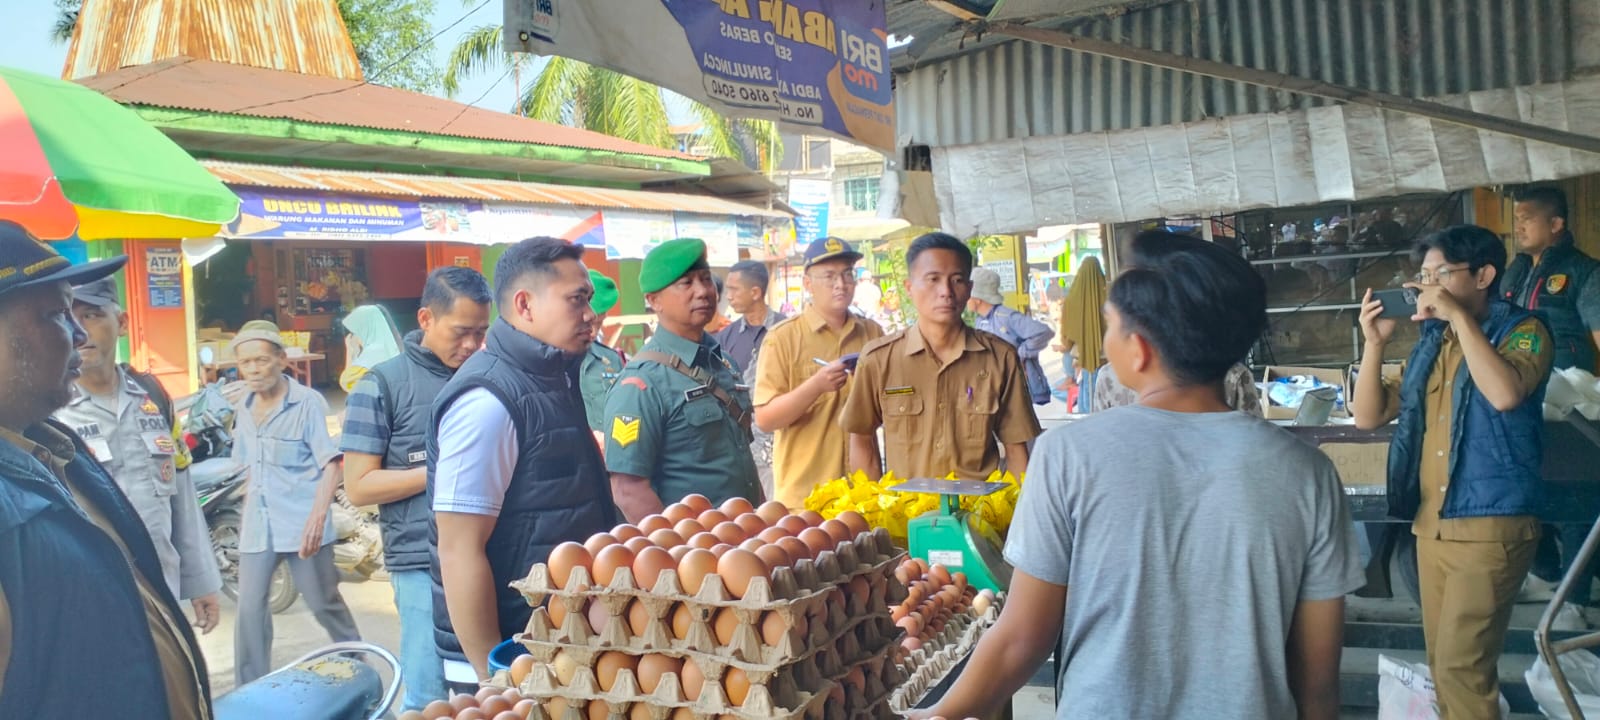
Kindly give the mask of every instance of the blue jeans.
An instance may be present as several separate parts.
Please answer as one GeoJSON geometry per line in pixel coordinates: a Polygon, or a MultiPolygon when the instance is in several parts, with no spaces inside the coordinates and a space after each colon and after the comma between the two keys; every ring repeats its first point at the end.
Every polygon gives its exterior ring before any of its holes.
{"type": "Polygon", "coordinates": [[[442,664],[437,654],[433,631],[432,598],[432,582],[428,570],[390,571],[390,577],[400,621],[400,657],[404,685],[403,710],[420,710],[432,700],[447,699],[442,664]]]}

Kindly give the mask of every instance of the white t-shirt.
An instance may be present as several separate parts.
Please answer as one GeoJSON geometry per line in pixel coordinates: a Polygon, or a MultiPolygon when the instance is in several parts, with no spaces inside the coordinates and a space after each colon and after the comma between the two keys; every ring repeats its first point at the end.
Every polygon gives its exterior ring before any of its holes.
{"type": "Polygon", "coordinates": [[[514,423],[507,409],[493,393],[484,388],[474,388],[464,393],[454,401],[441,419],[438,434],[438,458],[435,464],[433,511],[452,512],[498,517],[518,458],[517,435],[514,423]]]}

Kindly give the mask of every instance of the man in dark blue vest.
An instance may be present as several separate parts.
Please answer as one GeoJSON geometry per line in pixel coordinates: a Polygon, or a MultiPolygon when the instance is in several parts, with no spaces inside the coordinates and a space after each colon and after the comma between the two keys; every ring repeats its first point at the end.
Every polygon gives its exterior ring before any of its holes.
{"type": "Polygon", "coordinates": [[[480,349],[489,326],[492,300],[486,280],[474,269],[453,266],[438,268],[428,275],[417,314],[420,329],[405,336],[403,354],[376,365],[361,379],[348,399],[340,449],[345,452],[344,483],[349,500],[358,505],[378,505],[386,568],[390,577],[400,621],[400,653],[406,690],[403,710],[421,710],[428,702],[446,697],[443,672],[433,637],[432,582],[429,573],[429,523],[432,514],[426,496],[426,440],[435,399],[460,366],[480,349]]]}
{"type": "Polygon", "coordinates": [[[434,514],[433,559],[435,637],[450,686],[472,685],[488,677],[487,656],[494,645],[524,630],[533,609],[508,583],[523,577],[561,541],[580,541],[614,526],[618,521],[604,464],[590,433],[577,375],[599,320],[589,303],[595,290],[582,260],[583,248],[554,238],[528,238],[508,249],[495,266],[495,297],[500,315],[488,331],[486,349],[470,358],[437,396],[427,441],[428,488],[434,514]]]}
{"type": "MultiPolygon", "coordinates": [[[[1594,277],[1600,263],[1577,248],[1569,225],[1566,193],[1555,187],[1532,187],[1518,193],[1514,207],[1515,235],[1519,251],[1508,267],[1501,292],[1507,301],[1540,313],[1549,325],[1554,343],[1554,368],[1574,368],[1596,372],[1596,342],[1600,337],[1600,277],[1594,277]]],[[[1566,574],[1592,523],[1564,523],[1547,527],[1532,572],[1524,590],[1524,600],[1548,600],[1561,577],[1566,574]]],[[[1592,568],[1577,577],[1569,600],[1575,605],[1590,604],[1592,568]]],[[[1563,607],[1557,618],[1558,629],[1582,630],[1584,623],[1575,608],[1563,607]]]]}
{"type": "Polygon", "coordinates": [[[1417,246],[1422,270],[1407,287],[1418,293],[1414,320],[1423,324],[1399,382],[1382,379],[1381,364],[1397,320],[1381,318],[1383,303],[1366,294],[1360,319],[1366,343],[1352,407],[1357,427],[1371,430],[1399,417],[1389,452],[1387,496],[1390,516],[1411,521],[1416,541],[1425,642],[1442,718],[1498,718],[1497,663],[1516,596],[1532,561],[1541,531],[1535,514],[1541,501],[1542,403],[1554,351],[1549,330],[1537,316],[1499,298],[1499,282],[1507,257],[1500,237],[1479,226],[1456,226],[1425,237],[1417,246]]]}
{"type": "Polygon", "coordinates": [[[75,348],[88,342],[72,311],[73,286],[110,276],[127,261],[123,256],[77,267],[14,223],[0,221],[0,376],[5,400],[0,401],[0,718],[53,718],[89,715],[135,718],[210,718],[211,706],[207,671],[193,632],[165,579],[155,547],[134,507],[77,436],[49,416],[70,401],[80,362],[75,348]],[[87,663],[108,669],[87,682],[79,681],[87,663]]]}

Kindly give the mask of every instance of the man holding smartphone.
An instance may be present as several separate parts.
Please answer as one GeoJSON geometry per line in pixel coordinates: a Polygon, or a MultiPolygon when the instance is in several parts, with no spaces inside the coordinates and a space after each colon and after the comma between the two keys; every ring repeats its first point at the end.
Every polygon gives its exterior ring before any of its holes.
{"type": "Polygon", "coordinates": [[[1382,356],[1398,322],[1369,289],[1359,318],[1366,342],[1352,406],[1358,428],[1375,429],[1398,417],[1399,422],[1390,445],[1387,496],[1390,516],[1413,521],[1427,656],[1436,686],[1441,718],[1498,718],[1498,680],[1496,665],[1517,593],[1533,559],[1541,530],[1535,514],[1541,500],[1542,400],[1555,349],[1548,329],[1537,316],[1499,298],[1498,290],[1507,255],[1499,237],[1482,227],[1464,225],[1449,228],[1422,239],[1414,254],[1421,259],[1421,272],[1405,287],[1416,292],[1414,321],[1422,323],[1420,336],[1398,381],[1381,377],[1382,356]]]}
{"type": "Polygon", "coordinates": [[[800,509],[814,485],[845,476],[847,437],[836,421],[850,389],[854,359],[867,343],[885,334],[876,322],[849,312],[856,284],[855,265],[863,256],[837,237],[816,240],[807,248],[802,283],[811,303],[802,313],[777,325],[769,332],[757,361],[753,395],[755,425],[774,434],[774,498],[791,508],[800,509]]]}

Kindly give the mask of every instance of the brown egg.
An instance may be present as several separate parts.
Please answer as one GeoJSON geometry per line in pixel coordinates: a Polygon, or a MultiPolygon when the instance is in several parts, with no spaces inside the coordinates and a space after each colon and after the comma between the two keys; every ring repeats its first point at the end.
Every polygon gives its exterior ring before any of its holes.
{"type": "Polygon", "coordinates": [[[641,637],[646,633],[651,618],[647,608],[641,600],[634,600],[627,605],[626,616],[630,631],[634,637],[641,637]]]}
{"type": "Polygon", "coordinates": [[[732,608],[721,608],[712,617],[712,625],[713,635],[719,645],[726,646],[732,643],[740,621],[732,608]]]}
{"type": "Polygon", "coordinates": [[[565,650],[561,650],[552,658],[551,665],[558,681],[563,686],[570,685],[578,667],[576,659],[565,650]]]}
{"type": "MultiPolygon", "coordinates": [[[[785,550],[779,545],[761,543],[754,551],[771,570],[780,567],[788,567],[793,564],[793,560],[785,550]]],[[[752,541],[760,543],[759,539],[752,541]]]]}
{"type": "Polygon", "coordinates": [[[668,716],[668,720],[694,720],[695,716],[693,708],[688,707],[679,707],[673,709],[672,713],[668,716]]]}
{"type": "MultiPolygon", "coordinates": [[[[780,644],[782,638],[789,633],[790,625],[776,612],[768,612],[762,616],[760,625],[762,640],[767,646],[776,647],[780,644]]],[[[795,618],[797,626],[805,624],[804,617],[796,614],[795,618]]],[[[805,633],[801,631],[800,636],[804,639],[805,633]]]]}
{"type": "Polygon", "coordinates": [[[504,711],[492,717],[491,720],[526,720],[531,711],[533,705],[532,701],[529,701],[528,710],[520,713],[515,708],[504,711]]]}
{"type": "Polygon", "coordinates": [[[699,494],[691,494],[684,497],[680,502],[697,514],[713,509],[713,505],[709,499],[703,495],[699,494]]]}
{"type": "Polygon", "coordinates": [[[908,585],[911,581],[910,573],[908,567],[903,564],[893,571],[893,577],[903,585],[908,585]]]}
{"type": "Polygon", "coordinates": [[[397,720],[426,720],[422,712],[418,710],[409,710],[402,713],[398,716],[397,720]]]}
{"type": "Polygon", "coordinates": [[[674,524],[686,519],[693,518],[699,514],[682,503],[675,503],[665,507],[661,514],[664,517],[674,524]]]}
{"type": "Polygon", "coordinates": [[[479,703],[476,697],[471,694],[462,693],[453,695],[449,700],[450,705],[458,713],[462,710],[469,708],[477,708],[479,703]]]}
{"type": "Polygon", "coordinates": [[[773,544],[785,537],[791,537],[787,530],[780,527],[769,527],[756,535],[756,537],[766,543],[773,544]]]}
{"type": "Polygon", "coordinates": [[[909,561],[916,567],[916,572],[919,577],[925,576],[929,573],[930,567],[926,560],[918,558],[913,558],[909,561]]]}
{"type": "Polygon", "coordinates": [[[738,548],[752,552],[756,552],[760,548],[766,546],[766,544],[758,538],[752,537],[738,544],[738,548]]]}
{"type": "Polygon", "coordinates": [[[747,536],[751,537],[755,537],[769,528],[769,524],[757,514],[752,512],[742,514],[734,518],[734,522],[746,532],[747,536]]]}
{"type": "Polygon", "coordinates": [[[961,590],[965,594],[970,589],[967,576],[962,572],[957,572],[952,573],[951,577],[953,584],[961,590]]]}
{"type": "Polygon", "coordinates": [[[443,718],[452,718],[456,710],[448,700],[434,700],[424,707],[422,714],[425,720],[439,720],[443,718]]]}
{"type": "Polygon", "coordinates": [[[902,619],[895,624],[905,630],[909,636],[919,636],[922,632],[924,626],[921,620],[915,616],[909,616],[902,619]]]}
{"type": "Polygon", "coordinates": [[[717,573],[726,586],[730,595],[736,598],[743,598],[747,593],[753,579],[758,576],[768,577],[769,570],[759,557],[748,551],[737,549],[731,549],[718,559],[717,573]]]}
{"type": "Polygon", "coordinates": [[[829,699],[828,703],[834,705],[841,705],[846,702],[846,698],[842,684],[834,684],[830,687],[828,695],[829,699]]]}
{"type": "Polygon", "coordinates": [[[599,554],[594,558],[593,565],[594,579],[596,583],[603,587],[610,585],[618,569],[626,567],[631,569],[636,556],[634,551],[622,545],[610,545],[601,550],[599,554]]]}
{"type": "MultiPolygon", "coordinates": [[[[569,701],[561,697],[550,697],[545,700],[544,708],[547,716],[556,720],[564,720],[564,716],[569,706],[569,701]]],[[[582,703],[582,700],[572,701],[582,703]]]]}
{"type": "Polygon", "coordinates": [[[725,543],[719,543],[710,548],[710,552],[719,559],[728,551],[736,549],[736,546],[725,543]]]}
{"type": "Polygon", "coordinates": [[[632,538],[641,537],[645,534],[637,527],[630,524],[620,524],[612,529],[609,533],[622,543],[632,538]]]}
{"type": "Polygon", "coordinates": [[[585,549],[589,551],[591,557],[597,555],[604,547],[621,543],[619,539],[609,533],[597,533],[589,538],[584,544],[585,549]]]}
{"type": "Polygon", "coordinates": [[[775,525],[784,517],[789,515],[789,509],[782,503],[778,501],[769,501],[762,504],[755,512],[759,516],[770,525],[775,525]]]}
{"type": "Polygon", "coordinates": [[[798,517],[804,521],[808,527],[819,527],[825,519],[817,512],[809,510],[805,510],[798,513],[798,517]]]}
{"type": "Polygon", "coordinates": [[[795,537],[787,537],[777,540],[777,547],[785,551],[791,560],[791,564],[797,564],[802,560],[813,560],[814,556],[810,549],[809,545],[795,537]]]}
{"type": "Polygon", "coordinates": [[[538,700],[534,698],[525,698],[516,702],[513,708],[513,712],[517,713],[519,720],[526,720],[531,714],[533,708],[538,705],[538,700]]]}
{"type": "Polygon", "coordinates": [[[586,618],[593,634],[602,634],[610,620],[610,614],[608,608],[602,603],[597,600],[591,600],[586,611],[586,618]]]}
{"type": "Polygon", "coordinates": [[[658,530],[671,528],[674,523],[663,515],[659,514],[652,514],[641,519],[637,524],[640,531],[646,536],[658,530]]]}
{"type": "Polygon", "coordinates": [[[685,699],[692,702],[698,699],[702,691],[706,679],[701,669],[692,658],[685,658],[680,675],[680,681],[685,699]]]}
{"type": "Polygon", "coordinates": [[[797,536],[806,529],[810,527],[800,516],[794,515],[786,515],[777,522],[775,526],[783,529],[793,536],[797,536]]]}
{"type": "Polygon", "coordinates": [[[549,616],[553,628],[559,630],[564,623],[567,613],[565,606],[561,599],[553,596],[547,599],[547,604],[546,609],[549,616]]]}
{"type": "Polygon", "coordinates": [[[686,544],[680,544],[668,549],[668,553],[673,559],[675,563],[681,563],[682,559],[694,548],[686,544]]]}
{"type": "Polygon", "coordinates": [[[637,666],[637,659],[633,656],[621,652],[610,651],[601,654],[595,663],[595,673],[598,684],[602,691],[609,692],[615,683],[618,674],[622,669],[635,670],[637,666]]]}
{"type": "Polygon", "coordinates": [[[608,702],[598,699],[589,701],[587,706],[586,715],[587,720],[606,720],[610,714],[610,707],[608,702]]]}
{"type": "Polygon", "coordinates": [[[723,502],[719,509],[731,518],[747,513],[754,513],[755,509],[751,502],[744,498],[740,497],[731,497],[723,502]]]}
{"type": "Polygon", "coordinates": [[[699,593],[706,576],[715,573],[716,569],[717,559],[710,551],[696,548],[689,551],[677,565],[679,582],[685,593],[692,596],[699,593]]]}
{"type": "Polygon", "coordinates": [[[810,550],[813,558],[819,557],[824,552],[834,550],[838,542],[827,532],[818,528],[809,528],[798,534],[798,539],[805,543],[810,550]]]}
{"type": "Polygon", "coordinates": [[[628,720],[653,720],[653,708],[650,703],[642,702],[637,702],[631,707],[628,714],[628,720]]]}
{"type": "Polygon", "coordinates": [[[854,687],[858,693],[865,692],[866,681],[864,672],[859,665],[850,669],[847,673],[844,679],[846,684],[854,687]]]}
{"type": "Polygon", "coordinates": [[[533,656],[529,655],[520,655],[514,659],[509,668],[509,674],[513,684],[519,688],[525,679],[533,671],[535,664],[535,660],[533,656]]]}
{"type": "Polygon", "coordinates": [[[908,636],[902,640],[901,645],[908,652],[919,650],[923,647],[923,643],[921,639],[913,636],[908,636]]]}
{"type": "Polygon", "coordinates": [[[856,576],[849,581],[848,586],[848,592],[850,596],[857,599],[863,606],[869,602],[871,592],[870,585],[865,576],[856,576]]]}
{"type": "Polygon", "coordinates": [[[742,669],[730,666],[725,672],[723,679],[723,687],[730,705],[737,707],[742,706],[749,694],[750,682],[746,674],[742,669]]]}
{"type": "Polygon", "coordinates": [[[455,720],[487,720],[488,716],[478,707],[468,707],[457,712],[455,716],[455,720]]]}
{"type": "Polygon", "coordinates": [[[632,565],[635,583],[641,590],[650,591],[654,589],[662,572],[676,569],[677,563],[666,550],[652,545],[639,550],[632,565]]]}
{"type": "Polygon", "coordinates": [[[852,510],[848,510],[838,514],[835,519],[840,521],[849,527],[852,534],[852,538],[862,533],[868,532],[872,529],[862,514],[852,510]]]}
{"type": "Polygon", "coordinates": [[[902,604],[894,606],[891,610],[891,621],[897,623],[908,615],[911,609],[906,605],[902,604]]]}
{"type": "Polygon", "coordinates": [[[564,542],[552,549],[547,559],[547,565],[552,583],[556,589],[566,589],[572,570],[577,567],[583,567],[587,570],[591,568],[592,556],[584,546],[574,542],[564,542]]]}
{"type": "MultiPolygon", "coordinates": [[[[487,717],[491,718],[503,712],[510,711],[514,706],[513,702],[497,692],[492,692],[491,696],[480,700],[480,708],[487,717]]],[[[491,692],[495,689],[490,688],[491,692]]]]}
{"type": "Polygon", "coordinates": [[[722,542],[737,546],[749,538],[749,534],[739,525],[731,521],[727,521],[714,526],[711,532],[722,542]]]}
{"type": "Polygon", "coordinates": [[[709,532],[702,532],[692,536],[688,540],[688,544],[692,547],[704,549],[708,549],[722,542],[717,536],[709,532]]]}
{"type": "Polygon", "coordinates": [[[638,683],[643,693],[648,694],[655,692],[663,676],[670,673],[681,673],[683,663],[679,659],[656,653],[641,656],[638,665],[638,683]]]}
{"type": "Polygon", "coordinates": [[[713,509],[702,513],[697,517],[697,521],[706,528],[713,529],[719,524],[732,520],[727,515],[719,510],[713,509]]]}
{"type": "Polygon", "coordinates": [[[687,518],[676,523],[672,529],[681,537],[686,539],[691,538],[700,533],[706,532],[706,528],[695,518],[687,518]]]}
{"type": "Polygon", "coordinates": [[[632,551],[636,554],[647,548],[656,546],[646,537],[640,536],[626,540],[623,544],[626,548],[632,551]]]}
{"type": "Polygon", "coordinates": [[[836,519],[824,521],[819,527],[835,540],[835,545],[852,540],[854,536],[847,525],[836,519]]]}
{"type": "Polygon", "coordinates": [[[651,533],[648,537],[651,543],[658,547],[671,550],[670,549],[684,544],[685,540],[683,536],[670,528],[662,528],[651,533]]]}
{"type": "Polygon", "coordinates": [[[942,565],[934,565],[927,571],[930,578],[935,582],[937,586],[942,586],[951,582],[953,579],[948,570],[942,565]]]}
{"type": "Polygon", "coordinates": [[[680,640],[686,639],[692,623],[693,612],[689,606],[680,603],[674,605],[670,613],[671,632],[674,638],[680,640]]]}
{"type": "Polygon", "coordinates": [[[484,701],[491,697],[499,695],[500,691],[492,687],[482,687],[473,695],[478,700],[480,709],[484,701]]]}

